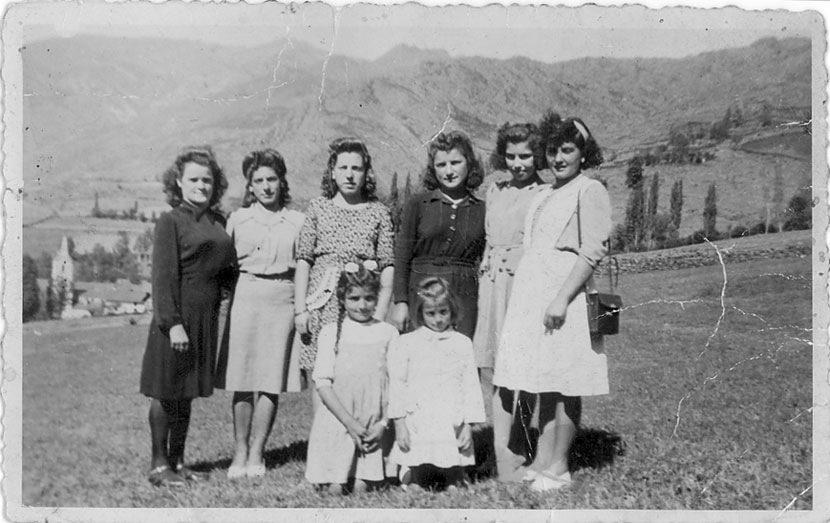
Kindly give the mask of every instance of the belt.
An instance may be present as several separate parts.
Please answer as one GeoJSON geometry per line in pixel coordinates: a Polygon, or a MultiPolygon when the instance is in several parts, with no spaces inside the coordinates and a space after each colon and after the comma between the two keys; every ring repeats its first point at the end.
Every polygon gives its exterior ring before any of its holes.
{"type": "Polygon", "coordinates": [[[421,265],[448,266],[456,266],[470,268],[475,268],[476,264],[473,262],[465,259],[453,257],[432,256],[430,257],[421,257],[415,258],[412,262],[412,266],[421,265]]]}
{"type": "Polygon", "coordinates": [[[256,274],[243,272],[241,273],[258,279],[271,280],[293,280],[294,274],[295,271],[293,269],[282,273],[270,274],[256,274]]]}

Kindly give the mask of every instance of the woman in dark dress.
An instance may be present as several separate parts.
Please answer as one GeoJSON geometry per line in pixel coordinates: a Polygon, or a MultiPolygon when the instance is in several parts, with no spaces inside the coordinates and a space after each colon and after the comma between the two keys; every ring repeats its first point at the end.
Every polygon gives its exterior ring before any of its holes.
{"type": "Polygon", "coordinates": [[[485,203],[473,196],[472,191],[482,183],[484,173],[469,138],[459,130],[440,134],[428,145],[428,160],[423,177],[423,185],[429,191],[411,198],[403,211],[400,233],[396,239],[393,294],[395,303],[392,318],[393,323],[401,332],[408,329],[411,310],[415,310],[417,284],[427,275],[446,278],[459,301],[460,313],[455,329],[471,339],[475,330],[478,290],[477,267],[485,247],[485,203]]]}
{"type": "Polygon", "coordinates": [[[149,414],[152,443],[152,461],[148,479],[155,485],[180,486],[187,480],[199,479],[199,475],[184,465],[184,450],[193,398],[211,396],[214,384],[214,369],[217,349],[219,305],[222,290],[232,288],[236,275],[236,255],[232,240],[224,230],[225,220],[212,209],[219,201],[227,186],[226,178],[209,147],[191,147],[183,150],[163,176],[164,191],[172,210],[161,215],[156,223],[152,265],[152,289],[154,312],[142,365],[140,391],[152,399],[149,414]]]}

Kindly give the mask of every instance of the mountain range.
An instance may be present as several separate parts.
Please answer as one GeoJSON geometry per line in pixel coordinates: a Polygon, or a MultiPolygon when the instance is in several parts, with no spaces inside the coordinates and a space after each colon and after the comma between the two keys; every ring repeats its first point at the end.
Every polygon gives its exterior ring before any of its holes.
{"type": "Polygon", "coordinates": [[[744,48],[726,49],[681,59],[626,59],[584,58],[567,62],[545,63],[519,57],[502,60],[477,57],[453,58],[446,52],[398,46],[373,62],[339,56],[300,41],[282,40],[256,48],[211,45],[190,41],[79,36],[30,42],[23,48],[24,202],[62,215],[89,211],[96,191],[101,195],[101,208],[125,209],[137,202],[143,211],[164,209],[159,177],[183,145],[211,143],[231,182],[230,196],[237,199],[242,190],[241,159],[248,151],[268,146],[278,149],[286,157],[292,194],[297,201],[317,196],[329,141],[352,134],[366,139],[382,190],[387,190],[394,171],[402,184],[407,173],[416,181],[425,161],[425,144],[441,129],[461,129],[469,133],[484,160],[493,148],[497,129],[504,122],[536,121],[546,109],[583,117],[610,158],[625,156],[642,144],[663,140],[673,125],[690,121],[710,122],[722,117],[728,105],[766,103],[777,109],[811,106],[811,42],[807,39],[764,39],[744,48]]]}

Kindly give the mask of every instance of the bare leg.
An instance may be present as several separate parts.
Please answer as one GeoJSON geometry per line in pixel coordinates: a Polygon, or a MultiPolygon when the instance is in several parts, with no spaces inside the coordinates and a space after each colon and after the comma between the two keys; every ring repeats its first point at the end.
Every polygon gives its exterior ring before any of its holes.
{"type": "Polygon", "coordinates": [[[168,416],[162,405],[161,401],[157,399],[152,399],[148,415],[151,432],[152,452],[151,469],[155,469],[162,466],[169,466],[168,459],[168,447],[169,429],[168,416]]]}
{"type": "Polygon", "coordinates": [[[556,408],[556,417],[554,431],[555,435],[551,463],[545,468],[556,477],[568,471],[568,455],[576,435],[581,415],[581,397],[559,396],[556,408]]]}
{"type": "Polygon", "coordinates": [[[235,392],[233,396],[232,405],[234,429],[235,450],[231,465],[233,468],[245,467],[248,457],[248,441],[250,432],[254,397],[252,392],[235,392]]]}
{"type": "Polygon", "coordinates": [[[523,457],[512,452],[508,447],[513,420],[514,398],[513,390],[497,387],[494,392],[492,400],[492,414],[497,473],[500,481],[516,481],[520,480],[519,469],[524,461],[523,457]]]}
{"type": "Polygon", "coordinates": [[[557,399],[559,395],[555,393],[541,393],[539,396],[539,428],[540,432],[537,447],[537,452],[531,468],[537,471],[548,469],[554,460],[554,449],[556,442],[556,433],[555,429],[557,408],[557,399]]]}
{"type": "Polygon", "coordinates": [[[252,436],[248,461],[249,466],[253,464],[258,465],[262,463],[265,444],[270,433],[277,412],[279,397],[277,394],[258,392],[255,397],[255,402],[252,426],[252,436]]]}

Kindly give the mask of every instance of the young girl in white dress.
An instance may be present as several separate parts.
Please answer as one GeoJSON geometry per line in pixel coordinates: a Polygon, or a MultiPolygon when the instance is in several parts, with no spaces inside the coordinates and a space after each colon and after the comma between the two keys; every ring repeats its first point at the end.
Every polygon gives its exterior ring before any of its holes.
{"type": "Polygon", "coordinates": [[[402,475],[402,482],[423,486],[436,480],[449,485],[461,484],[464,480],[463,467],[475,464],[471,424],[485,422],[483,399],[478,380],[472,343],[468,337],[456,331],[454,326],[458,316],[458,306],[446,280],[439,277],[427,277],[417,286],[417,301],[413,317],[420,326],[414,331],[402,336],[391,345],[389,353],[389,417],[394,420],[396,443],[389,460],[408,469],[409,473],[402,475]]]}
{"type": "Polygon", "coordinates": [[[398,338],[398,331],[391,325],[374,319],[380,285],[378,266],[374,260],[367,260],[360,263],[346,263],[335,289],[340,308],[338,322],[325,325],[320,331],[315,365],[312,377],[324,407],[316,410],[309,439],[305,479],[318,486],[329,485],[335,492],[364,491],[386,478],[386,458],[392,442],[386,428],[389,419],[386,413],[388,378],[386,360],[388,345],[398,338]]]}

